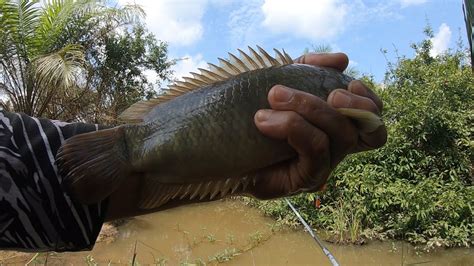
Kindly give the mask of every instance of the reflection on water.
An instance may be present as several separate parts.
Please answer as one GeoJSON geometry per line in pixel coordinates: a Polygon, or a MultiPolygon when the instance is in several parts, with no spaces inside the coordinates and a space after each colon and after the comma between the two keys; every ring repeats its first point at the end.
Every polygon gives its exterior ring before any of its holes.
{"type": "MultiPolygon", "coordinates": [[[[136,218],[119,228],[119,235],[113,243],[98,243],[92,252],[69,253],[49,255],[48,264],[79,263],[83,264],[87,259],[101,264],[114,263],[130,263],[136,253],[135,261],[141,264],[165,263],[169,265],[177,265],[181,263],[210,264],[224,262],[229,265],[329,265],[328,260],[309,235],[302,230],[287,232],[272,232],[273,220],[262,216],[257,210],[248,207],[237,201],[226,201],[202,204],[174,209],[136,218]]],[[[362,246],[342,246],[327,244],[327,246],[342,265],[404,265],[424,263],[422,265],[474,265],[474,249],[453,249],[419,255],[405,244],[402,257],[402,244],[387,242],[375,242],[362,246]]]]}

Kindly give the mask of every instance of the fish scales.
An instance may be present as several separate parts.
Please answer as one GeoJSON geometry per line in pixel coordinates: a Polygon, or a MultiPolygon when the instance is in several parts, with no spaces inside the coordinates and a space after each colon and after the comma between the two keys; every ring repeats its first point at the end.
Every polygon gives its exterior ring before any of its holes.
{"type": "MultiPolygon", "coordinates": [[[[271,57],[259,47],[260,55],[250,48],[255,60],[245,54],[242,61],[236,60],[236,65],[221,59],[221,67],[211,64],[213,71],[201,70],[201,74],[192,73],[194,77],[172,85],[169,93],[152,100],[136,103],[121,115],[130,123],[110,129],[78,135],[68,140],[60,149],[57,156],[58,168],[65,181],[65,186],[73,197],[83,203],[94,203],[107,197],[128,177],[140,172],[146,178],[142,189],[140,207],[147,209],[158,207],[170,200],[212,199],[218,194],[222,197],[230,193],[245,193],[247,187],[255,182],[253,173],[261,169],[297,157],[296,153],[286,141],[271,139],[260,133],[254,122],[255,113],[260,109],[270,108],[267,98],[270,89],[275,85],[279,84],[310,93],[326,100],[332,90],[346,87],[352,79],[334,69],[294,63],[286,53],[277,52],[277,60],[271,57]]],[[[353,109],[336,109],[353,120],[373,131],[383,123],[379,117],[370,112],[353,109]]]]}
{"type": "Polygon", "coordinates": [[[160,176],[160,181],[166,183],[179,183],[183,180],[198,182],[223,176],[238,176],[294,157],[295,153],[285,141],[274,140],[264,136],[259,132],[254,123],[254,116],[258,109],[270,108],[267,99],[267,94],[274,85],[279,84],[305,91],[326,99],[332,89],[347,87],[350,78],[333,70],[298,64],[256,70],[244,73],[224,82],[214,84],[178,97],[174,100],[158,105],[145,117],[143,125],[125,126],[125,137],[129,143],[130,159],[134,168],[148,173],[151,178],[160,176]],[[137,127],[144,127],[144,130],[136,130],[137,127]]]}

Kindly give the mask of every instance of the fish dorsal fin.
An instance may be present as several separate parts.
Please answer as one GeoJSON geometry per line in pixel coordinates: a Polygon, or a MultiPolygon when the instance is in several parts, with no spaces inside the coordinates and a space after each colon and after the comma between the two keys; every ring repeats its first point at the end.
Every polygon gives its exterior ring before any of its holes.
{"type": "Polygon", "coordinates": [[[149,100],[145,100],[139,101],[133,104],[118,116],[119,121],[127,123],[139,123],[144,120],[144,116],[150,112],[155,106],[170,99],[167,95],[161,95],[149,100]]]}
{"type": "Polygon", "coordinates": [[[203,87],[209,85],[229,79],[235,76],[249,71],[291,64],[294,62],[289,55],[283,50],[281,52],[275,49],[276,57],[272,57],[261,47],[257,46],[258,53],[249,46],[249,54],[239,49],[240,58],[229,52],[229,59],[218,58],[219,66],[209,62],[209,69],[198,68],[200,73],[192,72],[189,74],[193,77],[183,77],[183,81],[176,81],[163,91],[165,92],[156,98],[144,101],[137,102],[120,114],[119,119],[128,123],[135,123],[142,122],[145,116],[157,105],[189,92],[203,87]]]}

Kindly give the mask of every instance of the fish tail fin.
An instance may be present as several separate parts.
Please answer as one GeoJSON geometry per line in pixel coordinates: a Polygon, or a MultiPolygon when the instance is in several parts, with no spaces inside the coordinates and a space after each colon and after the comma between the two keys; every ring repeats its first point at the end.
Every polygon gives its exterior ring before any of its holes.
{"type": "Polygon", "coordinates": [[[127,157],[128,157],[124,135],[124,128],[120,127],[108,129],[77,135],[67,140],[60,148],[56,157],[56,163],[58,167],[59,174],[63,177],[63,186],[70,195],[75,199],[84,204],[89,204],[96,203],[104,199],[117,189],[120,184],[128,174],[130,169],[127,157]]]}
{"type": "Polygon", "coordinates": [[[374,132],[376,130],[381,126],[385,124],[384,123],[381,118],[381,117],[369,111],[357,109],[347,108],[337,108],[336,110],[343,115],[352,119],[356,121],[357,125],[363,132],[368,133],[374,132]]]}

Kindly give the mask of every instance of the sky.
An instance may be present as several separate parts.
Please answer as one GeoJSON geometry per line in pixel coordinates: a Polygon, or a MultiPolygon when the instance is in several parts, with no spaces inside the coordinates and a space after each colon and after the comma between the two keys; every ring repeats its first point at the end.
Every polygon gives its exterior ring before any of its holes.
{"type": "MultiPolygon", "coordinates": [[[[382,82],[387,66],[387,60],[394,61],[397,55],[413,56],[414,52],[409,45],[424,39],[423,28],[429,24],[434,31],[433,46],[431,54],[435,56],[455,47],[460,38],[466,46],[467,44],[462,8],[462,0],[295,0],[134,0],[133,2],[142,6],[147,14],[145,21],[149,30],[154,33],[157,39],[169,42],[169,58],[186,58],[173,67],[177,79],[200,67],[206,67],[206,62],[217,63],[217,57],[227,57],[228,52],[236,53],[238,48],[246,51],[248,46],[254,47],[258,45],[271,52],[273,48],[282,49],[295,58],[302,54],[305,49],[313,46],[328,45],[335,51],[345,52],[349,57],[351,65],[361,73],[373,75],[378,82],[382,82]],[[380,51],[385,50],[389,53],[385,55],[380,51]]],[[[131,0],[118,0],[122,6],[131,0]]]]}

